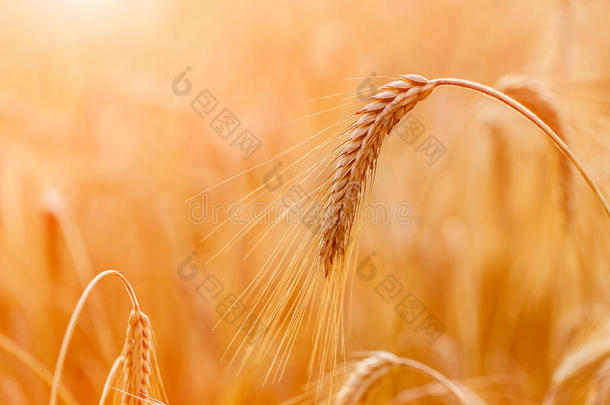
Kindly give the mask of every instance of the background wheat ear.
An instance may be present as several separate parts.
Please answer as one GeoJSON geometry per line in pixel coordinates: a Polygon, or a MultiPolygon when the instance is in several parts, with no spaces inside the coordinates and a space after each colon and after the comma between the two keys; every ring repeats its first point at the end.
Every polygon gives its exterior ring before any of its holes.
{"type": "Polygon", "coordinates": [[[115,362],[108,376],[101,399],[99,404],[114,404],[137,405],[148,403],[167,404],[168,402],[162,381],[156,357],[156,346],[149,318],[137,308],[130,313],[125,343],[120,355],[115,362]]]}
{"type": "Polygon", "coordinates": [[[335,399],[329,403],[340,405],[354,405],[359,403],[373,387],[375,383],[395,369],[400,368],[410,369],[428,377],[439,383],[457,399],[459,403],[465,405],[469,403],[466,395],[459,386],[435,370],[423,364],[413,360],[399,357],[391,353],[383,351],[373,352],[373,353],[357,363],[354,369],[347,377],[346,381],[336,395],[335,399]]]}
{"type": "Polygon", "coordinates": [[[71,316],[62,341],[53,377],[49,405],[55,405],[57,400],[63,366],[67,356],[69,345],[76,327],[79,316],[95,286],[103,279],[107,277],[116,277],[121,281],[130,298],[133,308],[129,318],[126,340],[122,352],[113,365],[109,374],[99,404],[113,404],[130,405],[151,403],[156,404],[167,404],[167,399],[157,363],[154,338],[149,319],[141,310],[133,288],[124,275],[114,270],[107,270],[94,277],[89,283],[81,295],[71,316]]]}
{"type": "MultiPolygon", "coordinates": [[[[524,76],[510,75],[506,75],[499,80],[496,86],[498,89],[519,102],[530,110],[544,121],[558,136],[567,146],[571,146],[567,128],[564,122],[558,101],[554,95],[547,86],[543,83],[524,76]]],[[[575,198],[573,172],[569,159],[562,155],[558,155],[558,159],[560,190],[559,204],[563,213],[566,225],[570,224],[573,218],[575,207],[574,196],[575,198]]]]}

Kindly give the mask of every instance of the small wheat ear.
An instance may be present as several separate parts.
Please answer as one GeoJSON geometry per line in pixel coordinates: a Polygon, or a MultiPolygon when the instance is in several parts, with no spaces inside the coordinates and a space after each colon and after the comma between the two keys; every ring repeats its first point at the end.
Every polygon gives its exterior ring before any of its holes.
{"type": "Polygon", "coordinates": [[[130,298],[133,307],[130,315],[125,345],[121,354],[115,362],[107,379],[100,403],[104,404],[107,400],[114,404],[138,404],[151,403],[162,404],[167,402],[156,360],[154,336],[148,317],[141,310],[135,292],[127,279],[120,272],[113,270],[108,270],[99,274],[90,281],[80,297],[72,314],[62,341],[53,377],[49,405],[56,405],[57,397],[62,372],[70,342],[80,314],[93,288],[104,278],[113,276],[121,280],[130,298]]]}
{"type": "Polygon", "coordinates": [[[168,404],[167,397],[163,385],[156,357],[156,346],[152,327],[149,318],[141,311],[135,309],[131,312],[128,322],[125,343],[120,355],[116,360],[107,378],[99,404],[104,405],[108,404],[135,405],[142,405],[146,403],[161,404],[168,404]]]}
{"type": "Polygon", "coordinates": [[[407,358],[402,358],[388,352],[381,351],[373,353],[368,357],[357,363],[356,367],[352,373],[348,375],[347,379],[336,395],[336,399],[333,403],[339,405],[355,405],[359,403],[370,390],[374,383],[389,373],[395,368],[399,367],[413,370],[438,382],[443,386],[457,399],[460,404],[465,405],[470,404],[466,396],[457,385],[437,371],[426,365],[407,358]]]}

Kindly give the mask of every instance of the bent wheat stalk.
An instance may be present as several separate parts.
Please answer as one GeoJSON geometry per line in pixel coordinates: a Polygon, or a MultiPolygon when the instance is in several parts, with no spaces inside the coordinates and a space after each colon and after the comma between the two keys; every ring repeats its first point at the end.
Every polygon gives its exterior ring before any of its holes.
{"type": "Polygon", "coordinates": [[[464,88],[475,91],[497,100],[518,112],[540,129],[577,169],[594,192],[602,204],[606,213],[610,219],[610,206],[600,189],[576,156],[559,136],[533,112],[517,101],[503,93],[492,88],[472,81],[450,78],[442,78],[430,80],[418,75],[403,75],[397,80],[381,87],[379,92],[370,98],[370,103],[356,113],[362,117],[350,128],[351,133],[338,156],[328,200],[324,208],[324,216],[322,220],[322,234],[319,250],[319,260],[327,279],[332,267],[340,268],[345,256],[346,249],[351,240],[354,223],[365,194],[364,192],[371,182],[374,175],[381,147],[393,129],[403,117],[419,103],[428,97],[439,86],[451,86],[464,88]]]}
{"type": "Polygon", "coordinates": [[[57,400],[57,396],[60,385],[60,379],[70,342],[76,326],[79,316],[83,309],[88,297],[93,289],[99,281],[108,276],[117,276],[122,282],[127,291],[132,303],[134,310],[139,310],[139,305],[133,289],[128,281],[120,272],[113,270],[107,270],[94,277],[84,290],[72,314],[62,341],[53,377],[49,405],[55,405],[57,400]]]}

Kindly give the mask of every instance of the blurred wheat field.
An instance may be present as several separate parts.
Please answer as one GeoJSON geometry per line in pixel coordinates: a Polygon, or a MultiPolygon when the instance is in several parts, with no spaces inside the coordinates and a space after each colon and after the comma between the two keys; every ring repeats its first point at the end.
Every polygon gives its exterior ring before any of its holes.
{"type": "MultiPolygon", "coordinates": [[[[299,149],[281,154],[364,106],[362,94],[391,80],[387,75],[414,73],[430,78],[458,77],[506,89],[508,76],[533,81],[556,111],[566,143],[581,160],[606,196],[610,195],[610,38],[608,1],[422,2],[345,3],[341,2],[168,2],[64,1],[5,3],[0,18],[0,384],[0,399],[7,404],[46,404],[63,337],[78,299],[94,276],[112,268],[128,278],[142,310],[138,313],[118,280],[104,278],[93,289],[78,319],[65,357],[58,403],[98,404],[113,363],[122,367],[111,383],[129,389],[123,378],[139,368],[123,362],[133,352],[158,368],[162,383],[153,378],[151,392],[165,392],[168,403],[235,404],[272,404],[290,400],[314,401],[306,388],[315,319],[302,322],[280,377],[267,379],[274,355],[257,357],[238,373],[228,349],[239,325],[222,318],[221,300],[241,294],[283,239],[284,226],[265,236],[261,226],[209,262],[237,234],[239,227],[222,224],[228,206],[260,187],[267,201],[281,197],[268,186],[273,167],[286,168],[334,134],[339,138],[343,123],[299,149]],[[215,116],[226,107],[241,124],[234,136],[224,139],[211,126],[215,116]],[[261,147],[246,160],[234,139],[246,128],[260,140],[261,147]],[[203,91],[218,103],[212,114],[197,114],[190,102],[203,91]],[[213,275],[223,288],[216,297],[206,296],[200,286],[213,275]],[[203,210],[203,190],[209,204],[224,203],[217,222],[203,210]],[[188,95],[182,96],[172,83],[184,71],[191,87],[188,95]]],[[[351,285],[344,306],[346,367],[339,381],[371,383],[359,403],[461,403],[433,373],[418,374],[412,366],[434,370],[464,392],[468,404],[610,404],[610,295],[610,221],[586,183],[534,126],[515,113],[480,95],[443,87],[412,111],[425,136],[434,135],[447,150],[433,165],[397,132],[390,136],[379,157],[369,200],[383,207],[402,207],[407,220],[368,221],[359,226],[351,285]],[[436,320],[443,331],[428,336],[423,320],[436,320]],[[400,303],[420,305],[421,313],[413,320],[400,303]]],[[[293,168],[293,181],[325,158],[318,152],[293,168]]],[[[104,403],[146,403],[140,398],[121,399],[117,390],[104,403]]],[[[349,403],[343,390],[335,403],[349,403]]]]}

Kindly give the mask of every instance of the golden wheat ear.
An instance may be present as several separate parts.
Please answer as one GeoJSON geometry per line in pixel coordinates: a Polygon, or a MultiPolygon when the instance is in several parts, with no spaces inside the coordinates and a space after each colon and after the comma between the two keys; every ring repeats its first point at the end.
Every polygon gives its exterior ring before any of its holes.
{"type": "Polygon", "coordinates": [[[121,354],[115,362],[108,376],[99,405],[112,404],[139,405],[147,403],[160,404],[169,404],[163,385],[156,356],[156,346],[152,328],[148,317],[138,309],[134,309],[130,314],[125,342],[121,354]]]}
{"type": "Polygon", "coordinates": [[[49,404],[56,405],[61,375],[71,339],[77,324],[78,318],[84,307],[90,294],[99,281],[107,277],[116,277],[121,280],[131,300],[133,308],[129,318],[126,340],[122,352],[113,365],[107,378],[103,393],[100,400],[100,404],[142,405],[147,404],[167,404],[167,398],[162,382],[157,362],[154,337],[149,319],[141,310],[135,293],[128,280],[120,273],[114,270],[107,270],[94,277],[86,287],[79,300],[72,314],[62,341],[54,373],[49,404]]]}
{"type": "MultiPolygon", "coordinates": [[[[332,173],[309,204],[319,203],[322,209],[314,217],[312,227],[299,223],[281,238],[246,291],[242,296],[253,301],[248,314],[264,327],[257,344],[250,344],[248,338],[234,340],[231,345],[235,350],[234,358],[238,358],[242,365],[275,354],[266,376],[274,380],[280,378],[302,327],[308,319],[313,319],[314,331],[310,358],[309,375],[313,380],[330,371],[331,378],[320,379],[316,391],[334,390],[333,372],[345,353],[343,322],[344,303],[348,281],[355,266],[354,242],[360,222],[363,204],[371,189],[381,148],[394,128],[416,104],[424,100],[439,86],[453,86],[469,89],[497,100],[517,111],[540,129],[579,171],[596,194],[610,218],[610,208],[599,188],[577,158],[560,137],[534,113],[518,102],[504,94],[487,86],[464,80],[448,78],[429,80],[419,75],[405,75],[382,87],[356,115],[355,121],[347,130],[345,139],[340,139],[340,147],[332,152],[332,173]]],[[[257,326],[245,327],[245,336],[256,335],[257,326]]]]}
{"type": "Polygon", "coordinates": [[[354,114],[360,118],[351,127],[352,131],[338,157],[332,180],[321,231],[320,255],[319,259],[327,278],[338,257],[344,257],[352,233],[352,229],[368,185],[375,171],[382,144],[399,121],[419,102],[425,99],[432,91],[434,87],[424,77],[416,75],[405,75],[399,79],[381,87],[380,91],[371,97],[367,105],[354,114]]]}
{"type": "MultiPolygon", "coordinates": [[[[383,380],[399,372],[413,371],[430,379],[435,385],[435,390],[428,389],[430,395],[438,395],[449,394],[459,403],[464,405],[473,403],[472,399],[476,397],[470,390],[452,381],[434,369],[424,364],[411,359],[399,357],[392,353],[384,351],[362,353],[364,357],[345,366],[342,375],[337,377],[342,383],[339,390],[326,392],[324,397],[320,398],[317,388],[320,384],[315,384],[308,393],[283,403],[282,405],[302,403],[318,403],[326,405],[355,405],[363,403],[378,387],[383,380]]],[[[334,379],[336,375],[328,375],[326,379],[334,379]]]]}
{"type": "MultiPolygon", "coordinates": [[[[360,116],[338,157],[333,177],[331,181],[331,189],[322,223],[322,236],[319,248],[319,261],[326,277],[336,267],[335,263],[341,263],[348,246],[352,242],[354,224],[357,218],[366,188],[371,185],[382,145],[398,122],[419,102],[425,99],[439,86],[449,86],[460,87],[475,91],[497,100],[521,114],[540,129],[550,140],[578,170],[599,199],[606,213],[610,219],[610,206],[601,190],[580,161],[567,145],[562,137],[534,112],[520,102],[497,90],[472,81],[450,78],[444,78],[429,80],[419,75],[404,75],[397,80],[381,87],[380,92],[371,97],[370,102],[355,114],[360,116]]],[[[540,109],[557,129],[561,128],[554,110],[539,96],[531,106],[540,109]]],[[[523,97],[524,88],[509,90],[523,97]]],[[[527,101],[531,101],[535,94],[529,92],[527,101]]]]}

